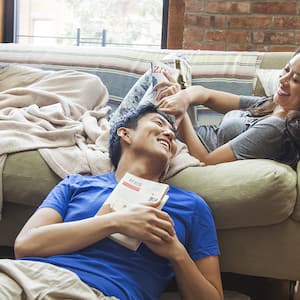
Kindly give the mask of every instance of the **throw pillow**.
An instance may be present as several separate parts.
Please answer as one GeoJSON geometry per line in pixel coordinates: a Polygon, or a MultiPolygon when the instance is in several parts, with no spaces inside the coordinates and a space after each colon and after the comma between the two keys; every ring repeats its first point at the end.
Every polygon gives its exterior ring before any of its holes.
{"type": "Polygon", "coordinates": [[[266,96],[272,96],[277,91],[279,84],[279,80],[280,74],[282,70],[280,69],[258,69],[257,71],[257,75],[264,89],[266,96]]]}

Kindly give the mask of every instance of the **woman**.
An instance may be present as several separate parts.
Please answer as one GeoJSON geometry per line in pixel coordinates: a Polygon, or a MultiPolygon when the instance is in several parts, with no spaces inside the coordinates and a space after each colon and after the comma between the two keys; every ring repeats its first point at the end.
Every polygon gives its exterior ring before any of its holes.
{"type": "Polygon", "coordinates": [[[206,164],[214,164],[242,159],[259,158],[272,159],[289,165],[295,168],[299,157],[300,133],[299,129],[300,115],[300,55],[298,50],[282,71],[279,81],[279,86],[274,96],[270,98],[262,97],[240,96],[224,92],[212,90],[201,86],[193,86],[173,94],[166,89],[164,94],[158,95],[157,99],[160,110],[176,116],[180,136],[187,145],[191,154],[206,164]],[[201,126],[194,129],[187,113],[189,106],[203,104],[215,111],[225,114],[219,126],[201,126]]]}

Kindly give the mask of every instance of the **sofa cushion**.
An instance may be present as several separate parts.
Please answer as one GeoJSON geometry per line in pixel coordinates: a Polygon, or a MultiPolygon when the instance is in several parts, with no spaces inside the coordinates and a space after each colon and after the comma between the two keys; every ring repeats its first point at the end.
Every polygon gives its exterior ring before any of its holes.
{"type": "MultiPolygon", "coordinates": [[[[212,209],[218,229],[224,229],[259,226],[279,223],[286,219],[293,211],[296,199],[296,172],[288,166],[271,160],[254,159],[252,160],[244,160],[203,167],[191,167],[186,169],[169,179],[168,183],[185,189],[192,190],[204,198],[212,209]]],[[[53,187],[61,180],[47,165],[37,151],[27,151],[8,155],[5,164],[3,174],[3,194],[6,202],[17,203],[35,206],[39,205],[53,187]]]]}
{"type": "Polygon", "coordinates": [[[243,160],[220,164],[202,167],[192,167],[186,169],[170,179],[168,183],[182,188],[191,190],[202,196],[208,203],[212,209],[218,229],[224,229],[259,226],[274,224],[282,222],[290,216],[293,211],[296,199],[296,172],[288,166],[271,160],[255,159],[251,160],[243,160]]]}

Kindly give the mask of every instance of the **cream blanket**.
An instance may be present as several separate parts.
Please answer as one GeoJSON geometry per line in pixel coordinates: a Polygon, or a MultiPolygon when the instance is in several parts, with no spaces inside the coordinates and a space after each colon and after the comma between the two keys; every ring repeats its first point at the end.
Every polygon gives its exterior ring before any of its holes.
{"type": "MultiPolygon", "coordinates": [[[[62,178],[71,173],[92,174],[98,174],[111,171],[112,167],[108,153],[109,124],[106,117],[110,109],[107,105],[108,97],[108,91],[100,79],[96,76],[86,73],[72,70],[52,71],[47,71],[15,64],[10,64],[0,69],[0,139],[1,143],[0,152],[0,177],[5,163],[6,154],[21,151],[37,149],[52,170],[62,178]]],[[[178,155],[174,158],[166,175],[166,179],[186,167],[199,165],[199,161],[190,156],[185,145],[178,142],[178,155]]],[[[0,178],[0,213],[2,206],[2,178],[0,178]]]]}

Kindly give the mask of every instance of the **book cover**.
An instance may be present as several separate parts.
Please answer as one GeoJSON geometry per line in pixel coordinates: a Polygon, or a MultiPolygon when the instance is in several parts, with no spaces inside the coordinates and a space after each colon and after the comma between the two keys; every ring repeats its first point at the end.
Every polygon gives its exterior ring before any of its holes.
{"type": "MultiPolygon", "coordinates": [[[[123,177],[110,195],[105,202],[105,204],[109,203],[112,209],[116,211],[127,207],[141,203],[149,202],[155,202],[161,199],[161,202],[158,209],[162,209],[168,198],[166,194],[169,188],[168,184],[153,181],[138,177],[134,175],[127,172],[123,177]]],[[[132,250],[137,250],[141,242],[135,239],[120,233],[115,233],[109,236],[111,239],[132,250]]]]}

